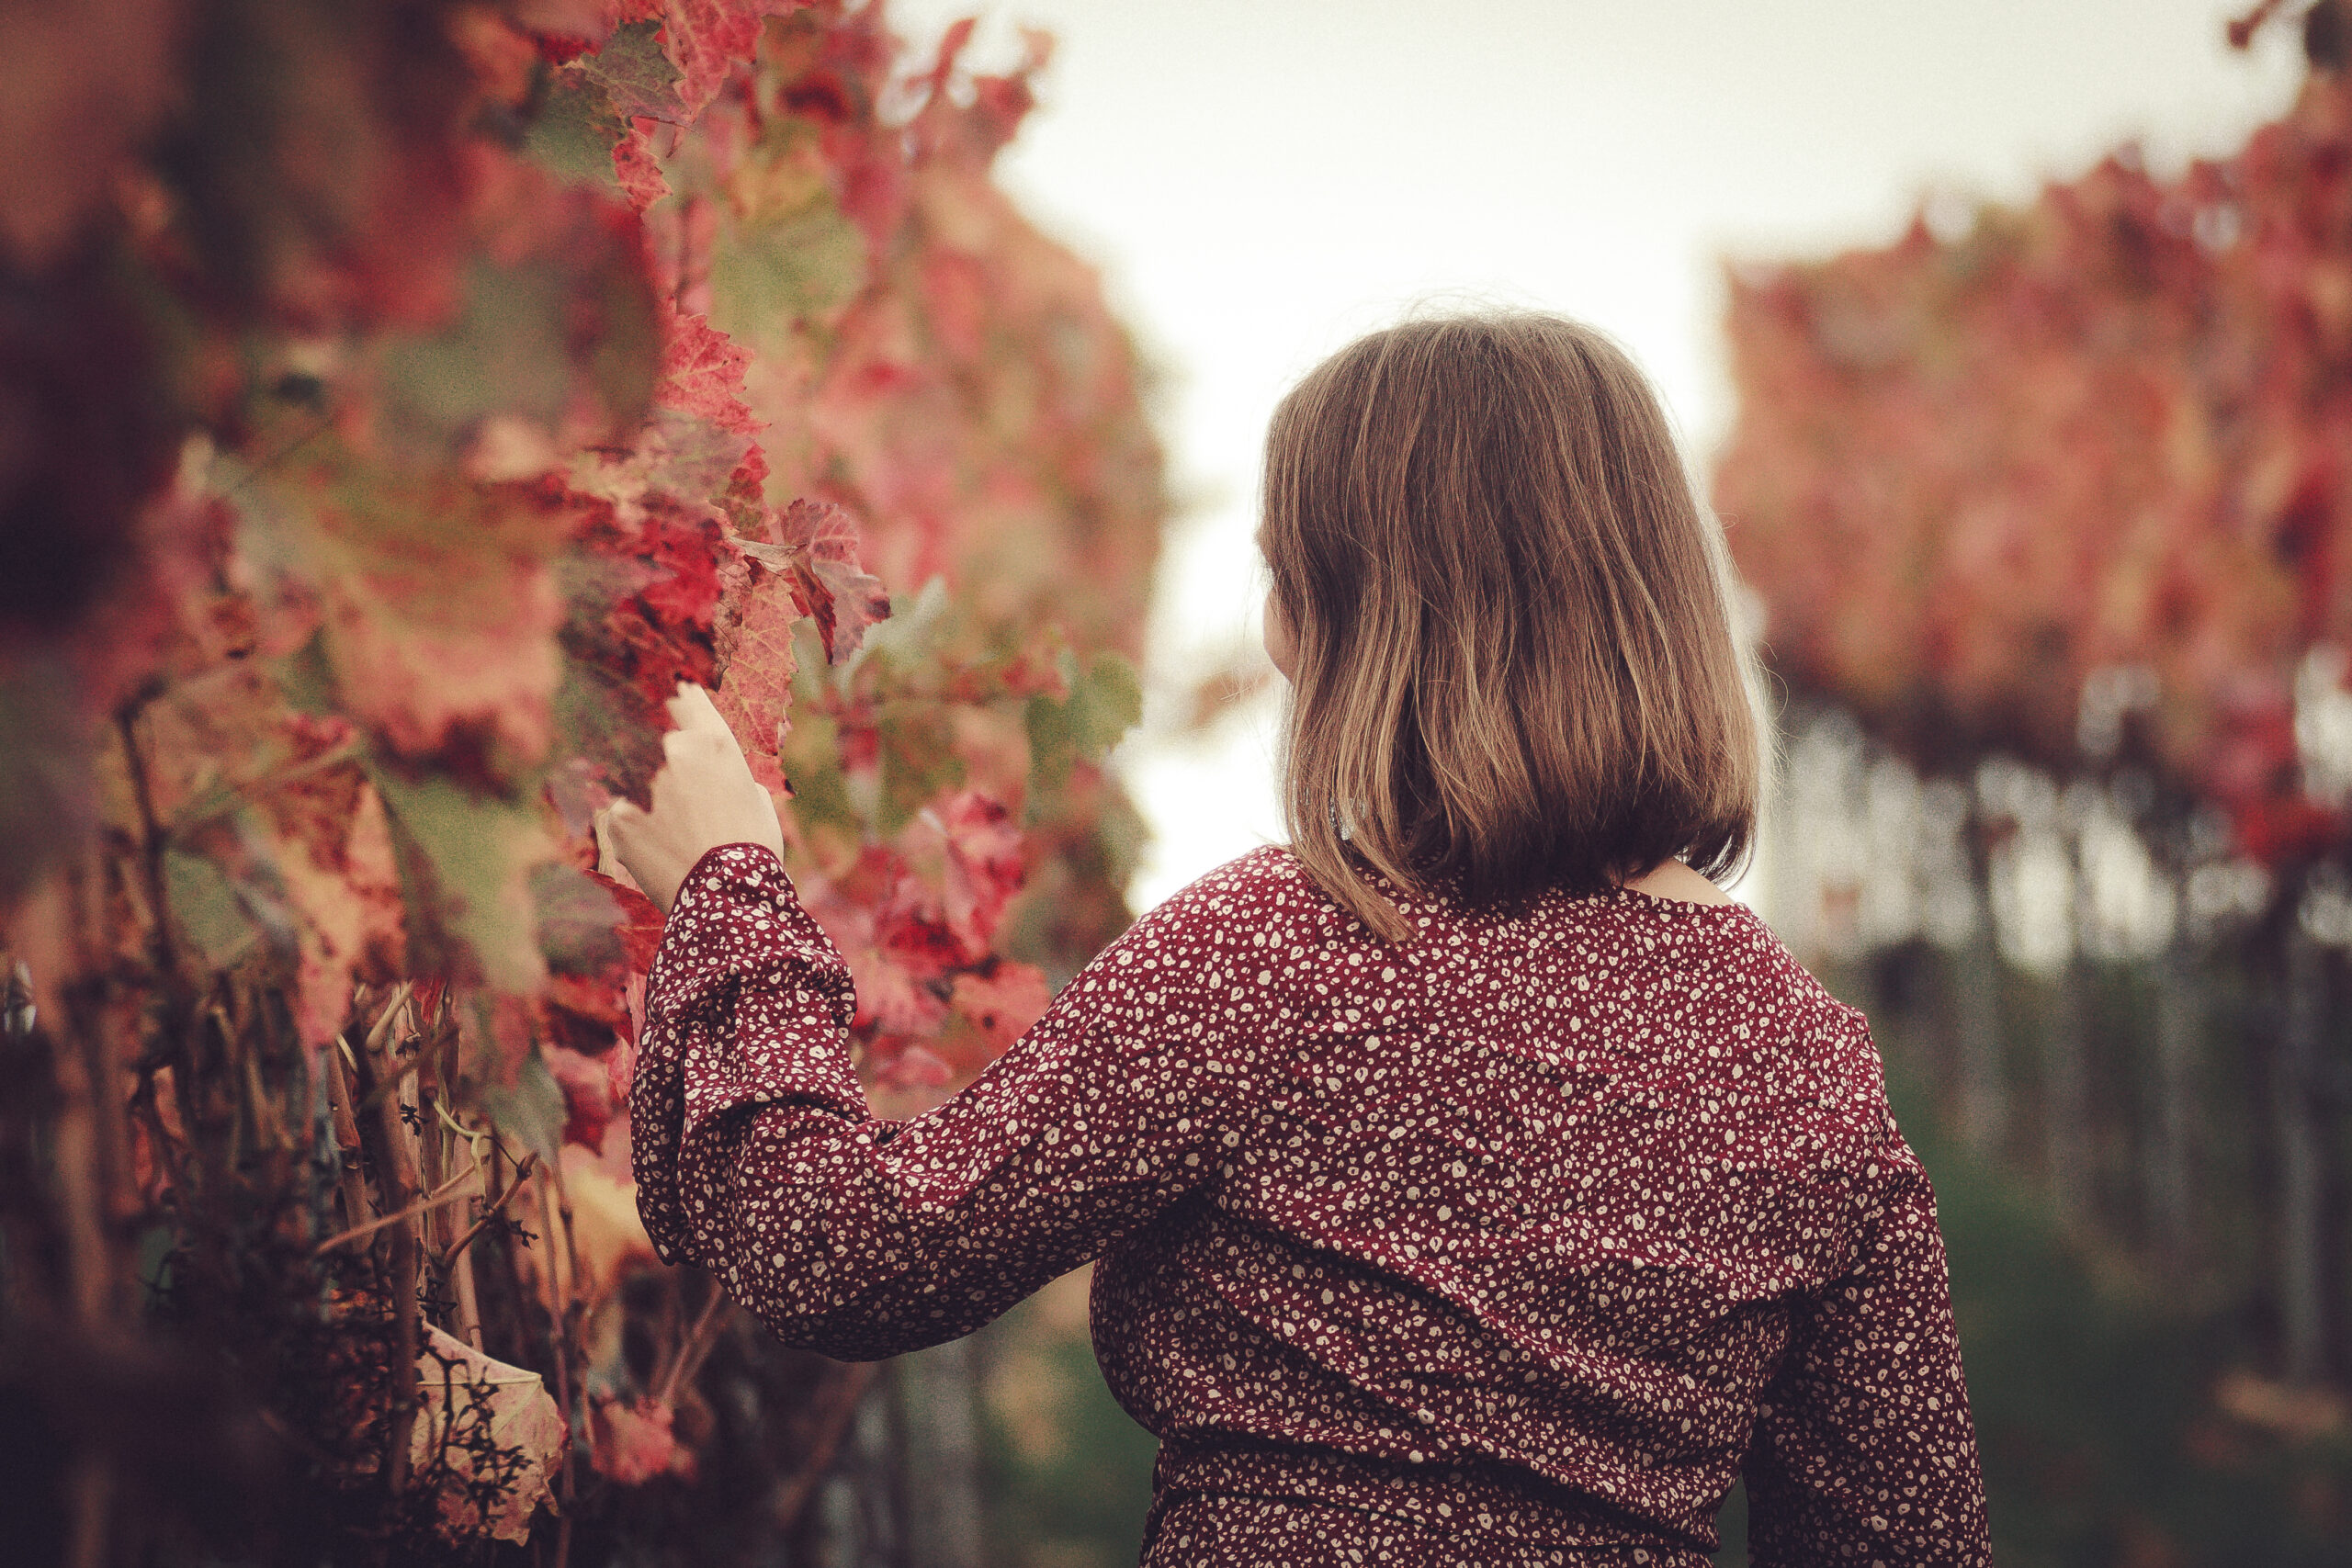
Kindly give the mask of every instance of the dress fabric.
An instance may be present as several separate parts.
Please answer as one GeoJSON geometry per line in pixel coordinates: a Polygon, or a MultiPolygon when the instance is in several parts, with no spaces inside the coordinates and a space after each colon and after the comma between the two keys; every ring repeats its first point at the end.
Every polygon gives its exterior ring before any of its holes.
{"type": "Polygon", "coordinates": [[[1929,1184],[1888,1113],[1879,1062],[1861,1016],[1826,995],[1745,906],[1685,904],[1627,890],[1497,912],[1385,887],[1416,935],[1390,947],[1345,913],[1283,849],[1256,851],[1193,885],[1140,920],[1070,981],[1034,1028],[969,1088],[926,1115],[894,1122],[870,1115],[847,1046],[854,1002],[848,969],[765,848],[729,844],[707,854],[682,886],[654,964],[630,1102],[639,1211],[663,1259],[703,1264],[785,1341],[849,1359],[876,1359],[969,1333],[1061,1272],[1093,1260],[1092,1335],[1106,1381],[1126,1411],[1161,1439],[1148,1564],[1407,1563],[1699,1564],[1716,1545],[1713,1514],[1744,1473],[1755,1564],[1986,1564],[1981,1481],[1929,1184]]]}

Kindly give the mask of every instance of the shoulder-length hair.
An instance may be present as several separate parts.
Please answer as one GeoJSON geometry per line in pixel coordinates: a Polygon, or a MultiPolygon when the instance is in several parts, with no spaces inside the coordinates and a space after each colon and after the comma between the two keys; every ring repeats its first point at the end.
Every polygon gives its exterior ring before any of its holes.
{"type": "Polygon", "coordinates": [[[1657,398],[1625,354],[1595,329],[1549,315],[1511,311],[1415,321],[1363,338],[1315,368],[1279,405],[1268,434],[1261,540],[1296,651],[1280,771],[1292,847],[1306,868],[1347,910],[1391,942],[1413,932],[1352,860],[1409,895],[1442,883],[1472,906],[1517,906],[1547,889],[1602,893],[1678,854],[1710,876],[1736,870],[1752,847],[1762,768],[1752,664],[1730,626],[1727,562],[1717,528],[1696,502],[1657,398]]]}

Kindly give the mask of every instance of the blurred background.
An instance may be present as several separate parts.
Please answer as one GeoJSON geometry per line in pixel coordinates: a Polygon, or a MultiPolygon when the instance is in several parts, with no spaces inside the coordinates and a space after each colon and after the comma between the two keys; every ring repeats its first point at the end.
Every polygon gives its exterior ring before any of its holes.
{"type": "MultiPolygon", "coordinates": [[[[2352,1564],[2352,6],[2344,0],[1702,0],[1643,7],[1571,0],[68,0],[0,8],[0,1510],[27,1562],[1110,1568],[1136,1560],[1154,1450],[1094,1371],[1080,1270],[967,1340],[863,1368],[783,1348],[698,1269],[657,1260],[635,1209],[626,1097],[660,915],[598,857],[593,813],[647,784],[674,682],[707,683],[780,805],[792,877],[857,979],[852,1046],[879,1114],[915,1113],[971,1079],[1134,912],[1282,831],[1271,781],[1281,693],[1259,646],[1258,445],[1277,399],[1323,355],[1414,310],[1502,303],[1569,312],[1615,334],[1652,377],[1729,542],[1778,751],[1762,849],[1734,890],[1875,1028],[1900,1118],[1937,1183],[1999,1560],[2007,1568],[2352,1564]]],[[[1720,1561],[1746,1561],[1736,1493],[1720,1561]]]]}
{"type": "MultiPolygon", "coordinates": [[[[1141,909],[1225,859],[1283,836],[1270,779],[1278,699],[1254,640],[1262,575],[1251,546],[1259,441],[1272,404],[1303,370],[1351,337],[1415,309],[1494,302],[1568,311],[1617,335],[1652,376],[1740,558],[1783,739],[1781,779],[1762,854],[1736,890],[1877,1027],[1906,1126],[1938,1179],[2002,1562],[2352,1562],[2345,1123],[2352,1095],[2340,807],[2352,768],[2340,563],[2276,542],[2291,499],[2245,490],[2340,487],[2346,369],[2305,298],[2346,254],[2341,175],[2256,138],[2294,113],[2308,64],[2300,13],[2231,39],[2234,13],[2204,2],[1680,4],[1146,6],[1035,0],[985,9],[976,48],[1008,51],[1023,25],[1055,35],[1038,108],[999,167],[1024,208],[1095,264],[1144,351],[1177,497],[1148,639],[1144,724],[1115,758],[1153,834],[1129,893],[1141,909]],[[2220,365],[2310,332],[2293,368],[2220,365]],[[2239,400],[2190,436],[2191,404],[2239,400]]],[[[1035,1564],[1125,1562],[1150,1448],[1107,1404],[1086,1361],[1077,1285],[1066,1281],[982,1339],[997,1551],[1035,1564]]],[[[918,39],[969,9],[922,0],[895,13],[918,39]]]]}

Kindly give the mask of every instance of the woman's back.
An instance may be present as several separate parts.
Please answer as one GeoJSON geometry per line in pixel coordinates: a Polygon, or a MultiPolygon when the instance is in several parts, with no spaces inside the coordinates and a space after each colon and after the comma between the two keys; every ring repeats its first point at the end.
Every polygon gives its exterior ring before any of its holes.
{"type": "MultiPolygon", "coordinates": [[[[1557,1544],[1580,1539],[1698,1548],[1747,1455],[1760,1404],[1815,1302],[1867,1262],[1880,1300],[1827,1386],[1791,1378],[1783,1396],[1814,1405],[1870,1399],[1838,1438],[1884,1461],[1900,1505],[1859,1496],[1796,1506],[1860,1511],[1854,1523],[1964,1540],[1976,1467],[1923,1177],[1888,1119],[1876,1055],[1860,1016],[1827,996],[1745,906],[1685,904],[1629,891],[1595,898],[1544,897],[1521,915],[1467,914],[1441,897],[1402,900],[1420,936],[1408,950],[1388,949],[1340,912],[1281,850],[1238,861],[1182,896],[1152,942],[1160,964],[1209,965],[1238,1013],[1263,1020],[1225,1066],[1254,1089],[1227,1111],[1240,1123],[1214,1179],[1101,1259],[1095,1280],[1096,1345],[1114,1393],[1167,1443],[1162,1486],[1305,1495],[1419,1514],[1445,1528],[1557,1544]],[[1964,1470],[1970,1484],[1939,1502],[1938,1491],[1964,1470]]],[[[1781,1416],[1780,1430],[1828,1415],[1811,1408],[1781,1416]]]]}
{"type": "MultiPolygon", "coordinates": [[[[1982,1499],[1928,1183],[1887,1118],[1876,1060],[1860,1017],[1826,996],[1743,906],[1545,895],[1519,915],[1465,913],[1442,897],[1391,893],[1417,936],[1401,949],[1371,936],[1282,850],[1259,851],[1190,886],[1132,928],[1067,986],[1041,1022],[964,1093],[912,1122],[872,1121],[839,1036],[851,1012],[847,971],[765,849],[715,849],[684,885],[655,970],[631,1110],[641,1207],[663,1256],[706,1262],[784,1338],[841,1356],[876,1358],[964,1334],[1067,1268],[1096,1258],[1096,1345],[1113,1391],[1163,1443],[1159,1496],[1295,1499],[1477,1543],[1463,1562],[1553,1561],[1579,1549],[1695,1564],[1731,1482],[1746,1473],[1758,1562],[1982,1561],[1982,1499]]],[[[1166,1562],[1287,1562],[1249,1540],[1166,1562]]]]}

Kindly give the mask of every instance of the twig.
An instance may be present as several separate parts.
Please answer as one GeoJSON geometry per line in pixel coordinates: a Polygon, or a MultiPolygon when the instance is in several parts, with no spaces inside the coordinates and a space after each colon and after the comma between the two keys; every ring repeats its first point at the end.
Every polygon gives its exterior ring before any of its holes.
{"type": "Polygon", "coordinates": [[[223,500],[232,500],[269,473],[274,468],[289,460],[303,448],[334,425],[336,413],[331,411],[321,416],[318,423],[273,453],[260,459],[244,472],[243,477],[220,492],[223,500]]]}
{"type": "Polygon", "coordinates": [[[106,1568],[108,1525],[116,1491],[114,1467],[107,1455],[94,1443],[74,1456],[65,1476],[70,1525],[70,1541],[65,1561],[73,1568],[106,1568]]]}
{"type": "Polygon", "coordinates": [[[653,1399],[666,1404],[673,1400],[678,1388],[694,1377],[726,1321],[729,1300],[714,1277],[711,1294],[666,1370],[654,1387],[653,1399]]]}
{"type": "MultiPolygon", "coordinates": [[[[460,1257],[476,1238],[492,1224],[518,1190],[537,1161],[537,1153],[527,1153],[517,1168],[514,1177],[501,1194],[448,1249],[435,1258],[436,1265],[445,1270],[460,1257]]],[[[464,1176],[451,1179],[453,1182],[462,1180],[464,1176]]]]}
{"type": "Polygon", "coordinates": [[[318,1244],[311,1254],[315,1258],[435,1209],[470,1195],[455,1190],[476,1173],[468,1171],[452,1178],[433,1192],[399,1211],[351,1227],[318,1244]]]}
{"type": "Polygon", "coordinates": [[[815,1431],[808,1458],[779,1491],[771,1514],[779,1535],[790,1532],[820,1482],[831,1469],[841,1440],[875,1375],[877,1363],[854,1363],[842,1368],[837,1382],[816,1400],[811,1415],[815,1431]]]}
{"type": "Polygon", "coordinates": [[[398,983],[365,1040],[365,1051],[372,1056],[380,1051],[396,1016],[402,1005],[411,998],[413,989],[413,981],[405,979],[398,983]]]}
{"type": "MultiPolygon", "coordinates": [[[[410,1472],[410,1449],[421,1393],[414,1371],[420,1337],[417,1292],[420,1245],[416,1231],[405,1222],[391,1226],[390,1288],[396,1327],[394,1378],[384,1467],[387,1490],[396,1496],[406,1489],[410,1472]]],[[[371,1028],[367,1042],[372,1069],[381,1080],[370,1098],[376,1102],[378,1136],[382,1146],[379,1178],[387,1208],[406,1209],[416,1182],[416,1159],[402,1116],[404,1106],[384,1043],[394,1020],[410,995],[412,985],[403,981],[371,1028]]]]}
{"type": "Polygon", "coordinates": [[[2226,33],[2228,41],[2233,49],[2244,51],[2249,48],[2254,37],[2281,7],[2283,0],[2260,0],[2249,11],[2228,23],[2226,33]]]}
{"type": "Polygon", "coordinates": [[[345,1062],[349,1047],[339,1034],[327,1048],[327,1084],[334,1134],[340,1156],[340,1187],[345,1201],[346,1224],[356,1227],[373,1224],[377,1215],[368,1198],[361,1165],[361,1142],[345,1062]]]}
{"type": "Polygon", "coordinates": [[[141,874],[151,908],[153,960],[175,1013],[179,1010],[180,976],[172,930],[164,864],[166,840],[154,808],[153,791],[146,762],[135,736],[135,708],[128,704],[116,713],[116,724],[141,829],[140,856],[141,874]]]}
{"type": "MultiPolygon", "coordinates": [[[[546,1315],[548,1355],[559,1407],[570,1422],[575,1416],[575,1393],[571,1377],[574,1319],[568,1308],[568,1290],[558,1277],[557,1210],[548,1168],[535,1169],[531,1182],[538,1206],[543,1245],[533,1257],[530,1271],[540,1291],[546,1315]]],[[[563,1448],[558,1483],[558,1528],[553,1552],[553,1568],[568,1568],[575,1498],[577,1446],[566,1443],[563,1448]]]]}

